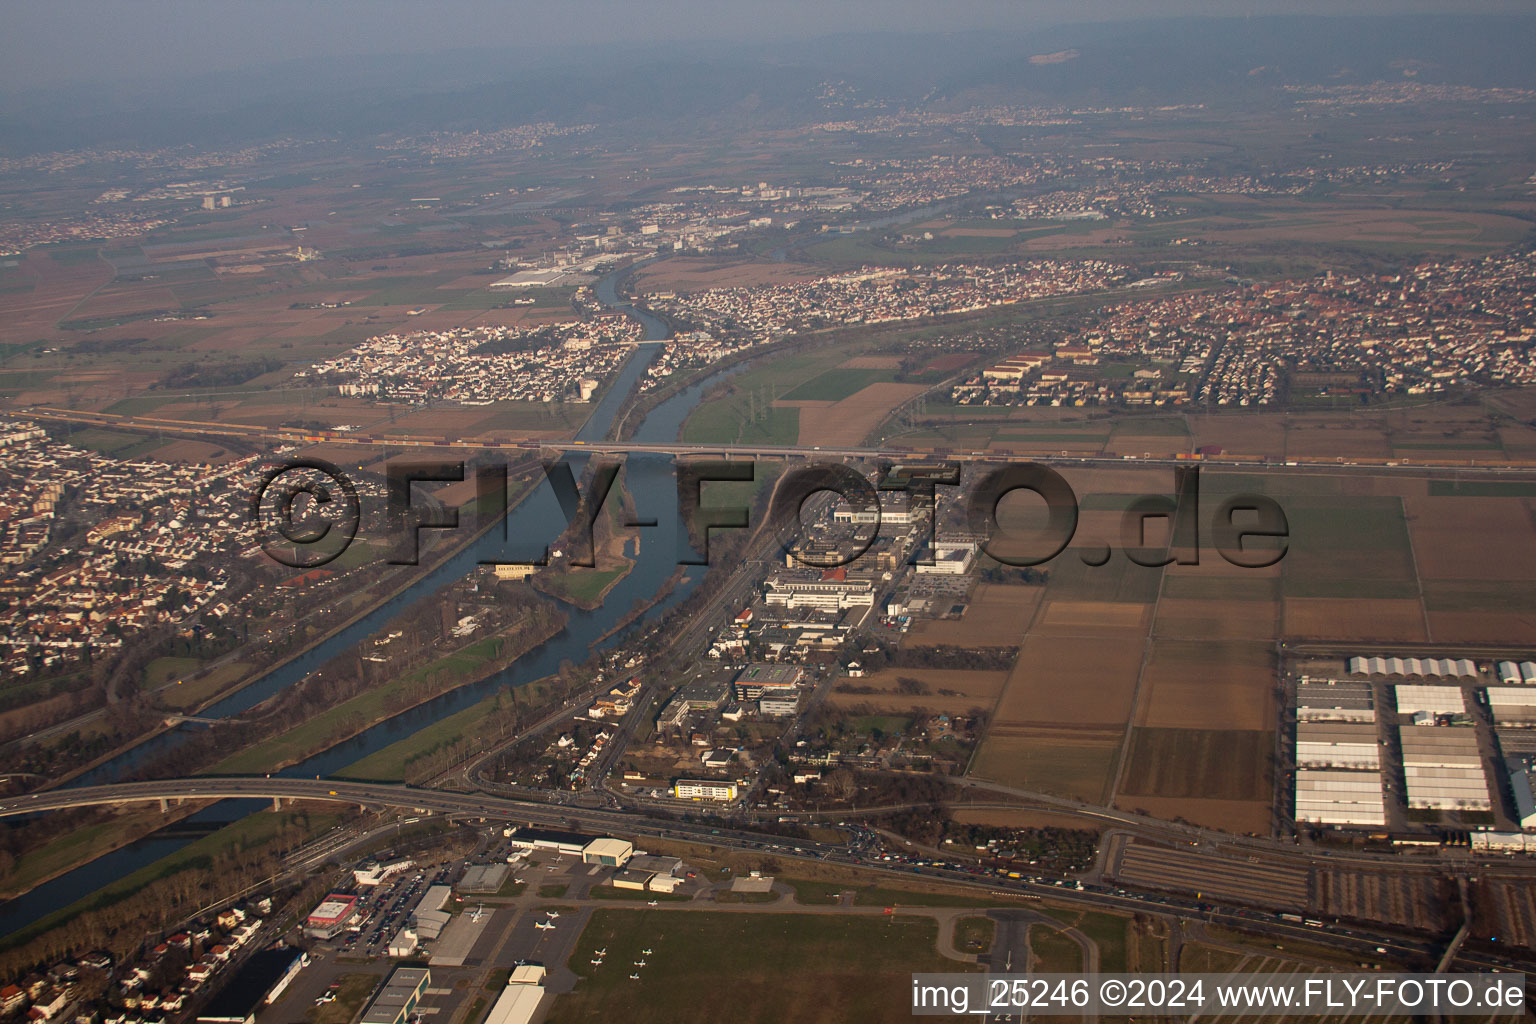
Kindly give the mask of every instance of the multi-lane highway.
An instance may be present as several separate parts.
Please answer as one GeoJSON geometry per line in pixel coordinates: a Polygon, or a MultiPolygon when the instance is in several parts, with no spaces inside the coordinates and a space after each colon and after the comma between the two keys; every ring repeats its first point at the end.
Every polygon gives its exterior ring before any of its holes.
{"type": "Polygon", "coordinates": [[[1064,452],[1024,453],[986,449],[913,448],[900,446],[837,446],[759,445],[671,442],[654,443],[574,440],[559,438],[509,440],[484,437],[450,437],[419,435],[376,435],[334,430],[311,431],[245,424],[122,415],[38,406],[17,410],[16,415],[43,420],[195,436],[236,437],[259,443],[299,443],[395,448],[424,447],[455,450],[490,450],[599,453],[618,456],[635,453],[746,459],[820,458],[858,460],[977,462],[1036,460],[1062,465],[1188,466],[1193,464],[1267,470],[1349,468],[1421,473],[1428,470],[1486,473],[1536,473],[1536,462],[1465,459],[1421,459],[1294,456],[1281,460],[1239,455],[1203,456],[1192,453],[1171,456],[1148,453],[1080,454],[1064,452]]]}
{"type": "MultiPolygon", "coordinates": [[[[977,875],[976,870],[932,864],[892,866],[866,860],[848,845],[784,838],[697,823],[659,819],[617,811],[548,805],[482,794],[462,794],[382,784],[266,777],[210,777],[156,780],[41,792],[0,800],[0,818],[79,806],[196,799],[247,798],[336,801],[372,807],[388,806],[458,816],[526,822],[530,824],[701,842],[790,859],[806,859],[842,864],[883,875],[917,876],[936,881],[965,885],[1013,897],[1044,896],[1118,911],[1194,918],[1256,932],[1282,943],[1288,939],[1330,947],[1369,963],[1379,959],[1378,946],[1396,956],[1432,963],[1444,953],[1441,944],[1362,926],[1331,923],[1327,927],[1285,921],[1269,911],[1057,879],[1013,880],[977,875]]],[[[1530,965],[1464,950],[1455,954],[1451,967],[1469,970],[1518,970],[1530,965]]]]}

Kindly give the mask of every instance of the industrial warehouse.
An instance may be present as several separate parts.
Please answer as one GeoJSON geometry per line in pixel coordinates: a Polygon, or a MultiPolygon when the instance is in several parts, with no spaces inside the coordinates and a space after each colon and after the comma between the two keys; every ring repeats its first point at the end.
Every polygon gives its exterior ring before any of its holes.
{"type": "MultiPolygon", "coordinates": [[[[1317,826],[1410,832],[1427,828],[1492,834],[1500,828],[1536,829],[1536,793],[1531,772],[1536,766],[1536,661],[1510,658],[1487,663],[1460,657],[1355,656],[1343,657],[1327,675],[1314,663],[1296,677],[1292,702],[1294,820],[1317,826]]],[[[1510,841],[1501,839],[1490,848],[1509,849],[1510,841]]]]}

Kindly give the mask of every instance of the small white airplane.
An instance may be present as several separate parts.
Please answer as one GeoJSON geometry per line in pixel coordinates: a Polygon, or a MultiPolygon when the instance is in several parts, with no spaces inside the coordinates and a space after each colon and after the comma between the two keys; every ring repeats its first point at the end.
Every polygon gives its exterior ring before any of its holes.
{"type": "Polygon", "coordinates": [[[594,951],[594,956],[601,957],[605,957],[607,952],[606,947],[594,951]]]}
{"type": "Polygon", "coordinates": [[[560,915],[558,911],[546,911],[546,917],[550,919],[558,919],[560,915]]]}
{"type": "Polygon", "coordinates": [[[639,980],[640,976],[638,973],[633,973],[628,977],[632,980],[639,980]]]}
{"type": "Polygon", "coordinates": [[[633,962],[632,965],[636,967],[643,967],[647,965],[647,961],[643,960],[633,962]]]}
{"type": "Polygon", "coordinates": [[[473,922],[478,922],[483,916],[483,904],[479,904],[476,908],[470,915],[470,920],[473,922]]]}
{"type": "Polygon", "coordinates": [[[601,958],[595,958],[588,961],[593,965],[597,966],[601,966],[605,961],[601,958]]]}
{"type": "Polygon", "coordinates": [[[652,901],[648,901],[647,905],[651,907],[655,907],[659,905],[658,901],[654,900],[650,900],[652,901]]]}
{"type": "Polygon", "coordinates": [[[642,951],[642,955],[647,955],[647,956],[652,954],[652,950],[648,948],[643,950],[642,951]]]}
{"type": "Polygon", "coordinates": [[[536,922],[534,926],[536,929],[545,930],[551,930],[556,927],[553,923],[547,922],[536,922]]]}

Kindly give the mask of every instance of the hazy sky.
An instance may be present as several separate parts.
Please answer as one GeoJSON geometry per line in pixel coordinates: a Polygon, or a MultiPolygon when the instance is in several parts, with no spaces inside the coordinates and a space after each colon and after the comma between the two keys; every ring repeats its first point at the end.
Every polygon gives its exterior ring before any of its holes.
{"type": "Polygon", "coordinates": [[[519,0],[76,0],[5,0],[0,46],[0,89],[11,90],[130,75],[196,73],[271,63],[291,58],[353,54],[428,53],[465,47],[605,43],[623,40],[797,38],[856,30],[925,31],[1032,28],[1057,23],[1159,15],[1372,14],[1403,12],[1526,13],[1530,0],[1011,0],[519,0]]]}

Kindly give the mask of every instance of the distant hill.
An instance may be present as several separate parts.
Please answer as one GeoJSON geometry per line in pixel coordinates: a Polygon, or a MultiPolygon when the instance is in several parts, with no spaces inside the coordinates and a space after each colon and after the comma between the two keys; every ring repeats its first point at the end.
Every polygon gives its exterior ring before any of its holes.
{"type": "Polygon", "coordinates": [[[492,128],[537,120],[678,129],[789,124],[859,111],[915,107],[958,110],[977,103],[1259,103],[1280,101],[1279,86],[1405,80],[1444,84],[1536,88],[1536,17],[1271,17],[1234,19],[1190,18],[1055,27],[1031,33],[967,33],[933,37],[890,34],[828,37],[793,43],[654,45],[508,52],[476,50],[426,56],[298,61],[230,74],[14,94],[0,101],[0,150],[16,153],[107,144],[219,146],[285,135],[347,138],[438,129],[492,128]]]}

